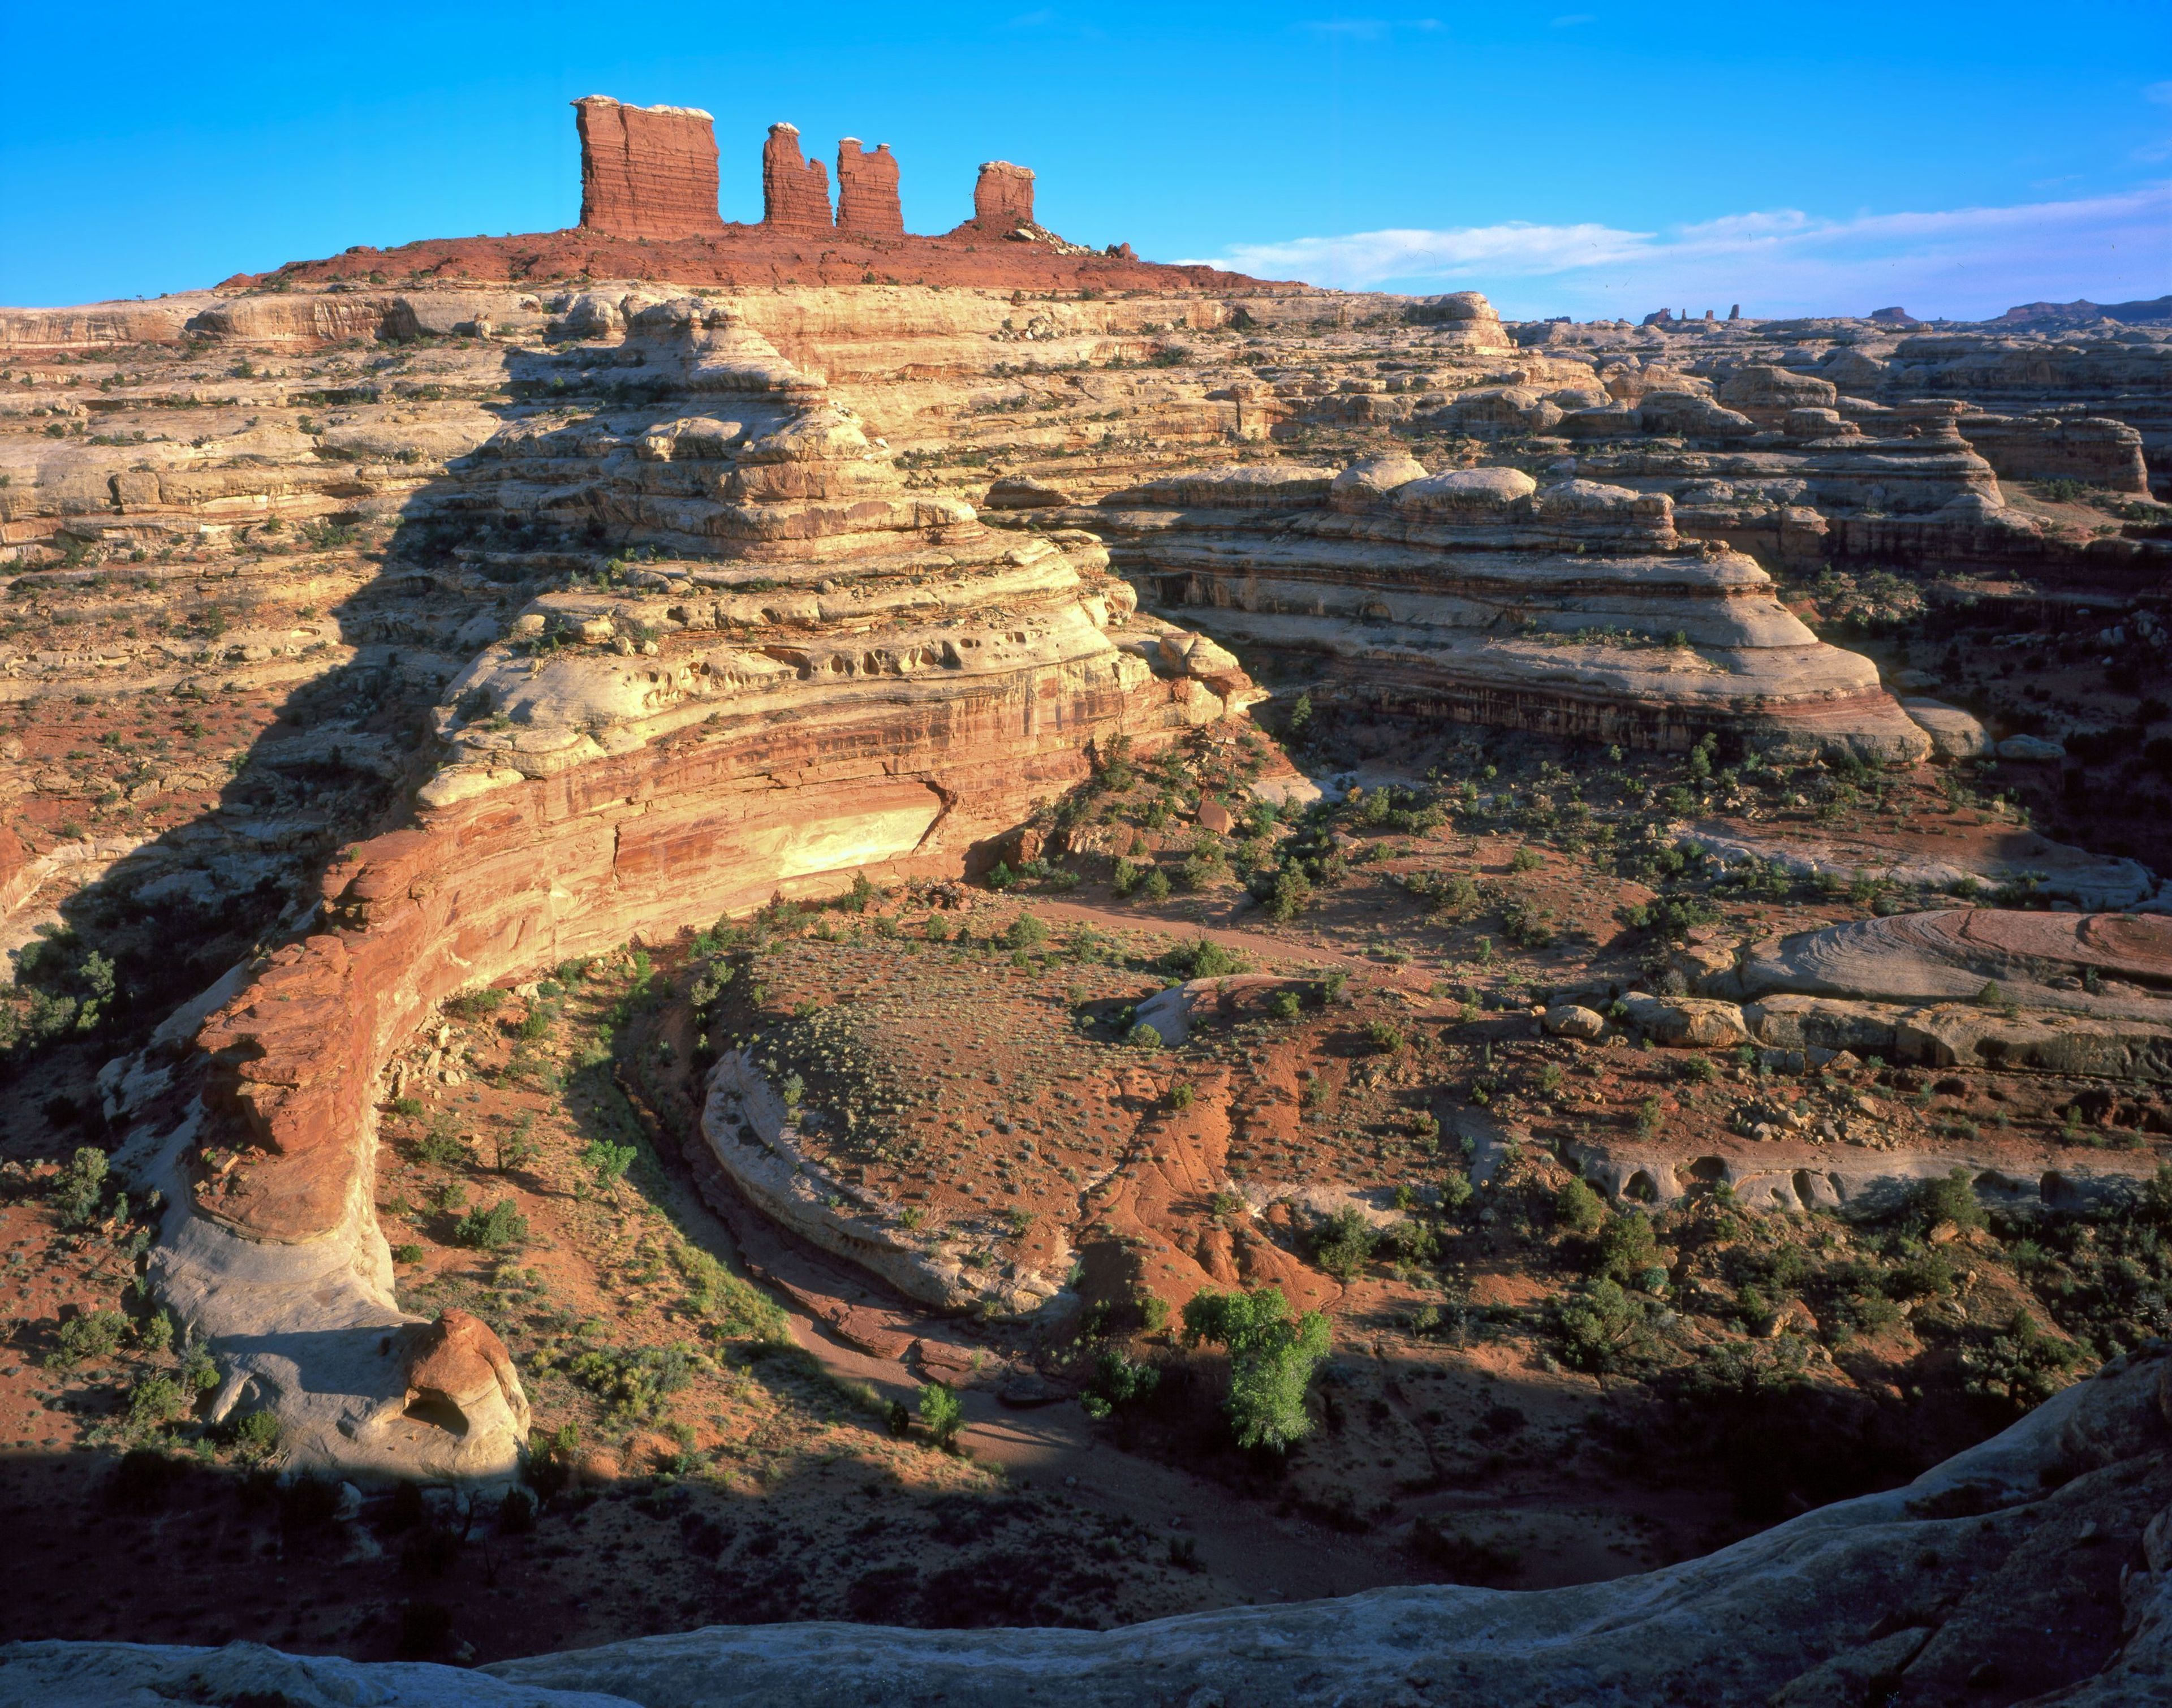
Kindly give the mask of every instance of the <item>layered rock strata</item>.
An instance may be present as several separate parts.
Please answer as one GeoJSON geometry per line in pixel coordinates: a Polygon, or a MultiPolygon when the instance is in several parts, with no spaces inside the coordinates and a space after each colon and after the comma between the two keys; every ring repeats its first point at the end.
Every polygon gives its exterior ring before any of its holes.
{"type": "MultiPolygon", "coordinates": [[[[194,1055],[131,1069],[112,1089],[116,1111],[148,1110],[132,1152],[177,1205],[152,1270],[154,1288],[217,1345],[251,1337],[245,1376],[290,1423],[296,1457],[379,1464],[398,1447],[422,1469],[473,1474],[508,1469],[518,1448],[516,1387],[493,1420],[417,1448],[406,1436],[408,1397],[453,1392],[401,1364],[388,1260],[370,1209],[378,1063],[434,1002],[468,985],[787,895],[830,889],[848,874],[954,876],[974,850],[1086,775],[1090,744],[1121,733],[1148,750],[1183,728],[1235,714],[1254,696],[1240,672],[1199,665],[1134,608],[1096,542],[1083,534],[1018,540],[986,530],[965,503],[908,492],[889,456],[808,377],[720,310],[690,298],[643,309],[605,346],[674,376],[676,404],[635,425],[534,422],[507,428],[477,454],[478,481],[454,496],[463,512],[552,509],[617,534],[682,542],[702,558],[651,563],[630,590],[542,594],[449,688],[438,719],[444,759],[420,792],[414,826],[352,846],[325,873],[315,932],[278,950],[200,1023],[194,1055]],[[202,1083],[178,1126],[155,1119],[171,1084],[202,1083]]],[[[487,1399],[479,1378],[454,1405],[487,1399]]]]}
{"type": "Polygon", "coordinates": [[[670,106],[637,107],[598,94],[574,101],[582,155],[581,228],[616,238],[668,241],[720,233],[724,229],[718,211],[718,150],[710,113],[697,109],[670,106]]]}
{"type": "Polygon", "coordinates": [[[1116,564],[1156,603],[1234,644],[1297,649],[1322,655],[1369,695],[1444,718],[1652,747],[1683,748],[1709,731],[1729,731],[1774,752],[1849,751],[1879,763],[1911,762],[1928,754],[1929,741],[1883,690],[1869,662],[1820,642],[1777,599],[1768,576],[1746,556],[1678,537],[1669,499],[1577,479],[1544,486],[1513,468],[1480,468],[1431,475],[1410,458],[1384,457],[1336,470],[1287,465],[1228,467],[1153,481],[1060,515],[1073,525],[1089,524],[1110,542],[1116,564]]]}
{"type": "Polygon", "coordinates": [[[762,153],[763,226],[778,233],[817,234],[829,231],[834,226],[827,176],[821,162],[807,160],[802,156],[797,127],[783,121],[771,126],[762,153]]]}
{"type": "Polygon", "coordinates": [[[1035,174],[1029,169],[1000,159],[981,164],[974,189],[974,215],[970,224],[984,234],[1001,235],[1035,226],[1035,174]]]}
{"type": "MultiPolygon", "coordinates": [[[[2052,913],[1988,909],[1944,909],[1871,919],[1769,939],[1739,953],[1695,946],[1675,957],[1697,994],[1668,996],[1632,991],[1620,998],[1621,1024],[1660,1046],[1761,1046],[1773,1064],[1801,1070],[1846,1056],[1945,1070],[2035,1074],[2135,1085],[2172,1083],[2172,918],[2161,915],[2052,913]]],[[[1750,1152],[1691,1157],[1658,1140],[1575,1141],[1570,1152],[1584,1175],[1623,1199],[1668,1204],[1719,1183],[1752,1210],[1892,1211],[1921,1183],[1965,1169],[1983,1199],[2026,1211],[2133,1198],[2156,1167],[2148,1152],[2112,1152],[2077,1164],[2069,1149],[1973,1129],[1917,1148],[1893,1149],[1875,1107],[1841,1121],[1776,1107],[1745,1132],[1759,1141],[1750,1152]]],[[[1575,1037],[1577,1007],[1550,1012],[1548,1029],[1575,1037]]]]}
{"type": "Polygon", "coordinates": [[[1237,1702],[1261,1708],[1393,1700],[1481,1708],[1505,1702],[1585,1701],[1652,1708],[1692,1699],[1724,1704],[1947,1703],[1989,1698],[2106,1708],[2164,1700],[2172,1683],[2172,1360],[2153,1345],[2056,1394],[2011,1427],[1901,1487],[1810,1511],[1704,1558],[1602,1583],[1522,1593],[1447,1585],[1401,1588],[1296,1605],[1233,1609],[1099,1632],[1045,1630],[944,1631],[820,1623],[718,1627],[460,1669],[292,1657],[246,1644],[217,1651],[105,1643],[30,1642],[0,1650],[0,1700],[50,1708],[209,1694],[223,1699],[277,1689],[292,1700],[534,1704],[541,1708],[707,1702],[1008,1705],[1040,1695],[1081,1705],[1237,1702]]]}
{"type": "Polygon", "coordinates": [[[879,144],[872,153],[864,152],[858,138],[844,138],[838,142],[836,228],[841,231],[870,236],[902,236],[905,232],[899,196],[899,167],[886,144],[879,144]]]}

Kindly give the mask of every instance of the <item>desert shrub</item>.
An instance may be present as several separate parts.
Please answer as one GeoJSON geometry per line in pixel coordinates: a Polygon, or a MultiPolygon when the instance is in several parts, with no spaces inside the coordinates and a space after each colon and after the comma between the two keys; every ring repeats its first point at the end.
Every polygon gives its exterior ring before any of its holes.
{"type": "Polygon", "coordinates": [[[467,1139],[459,1133],[449,1114],[441,1114],[417,1144],[417,1158],[429,1165],[449,1168],[461,1165],[471,1161],[471,1154],[467,1139]]]}
{"type": "Polygon", "coordinates": [[[67,1371],[83,1362],[108,1357],[116,1350],[127,1327],[127,1319],[118,1310],[103,1309],[80,1313],[59,1325],[54,1348],[43,1359],[46,1368],[67,1371]]]}
{"type": "Polygon", "coordinates": [[[1173,1109],[1180,1111],[1189,1109],[1196,1099],[1196,1090],[1189,1082],[1179,1082],[1172,1086],[1168,1095],[1169,1105],[1173,1109]]]}
{"type": "Polygon", "coordinates": [[[607,1139],[599,1138],[589,1141],[579,1153],[580,1163],[592,1172],[599,1185],[610,1187],[623,1178],[637,1156],[637,1148],[631,1144],[619,1144],[607,1139]]]}
{"type": "Polygon", "coordinates": [[[1610,1278],[1583,1283],[1568,1295],[1552,1301],[1548,1324],[1562,1362],[1576,1368],[1601,1374],[1620,1368],[1637,1354],[1645,1337],[1647,1308],[1610,1278]]]}
{"type": "Polygon", "coordinates": [[[103,1219],[105,1195],[108,1183],[109,1160],[105,1153],[94,1147],[86,1147],[77,1149],[69,1162],[61,1168],[49,1195],[61,1227],[74,1231],[93,1226],[103,1219]]]}
{"type": "Polygon", "coordinates": [[[1164,954],[1157,964],[1164,972],[1186,979],[1223,977],[1246,970],[1250,965],[1249,957],[1203,937],[1193,939],[1164,954]]]}
{"type": "Polygon", "coordinates": [[[1277,993],[1271,1000],[1267,1008],[1270,1017],[1278,1021],[1293,1021],[1298,1018],[1301,1011],[1301,1002],[1295,991],[1283,991],[1277,993]]]}
{"type": "Polygon", "coordinates": [[[1047,927],[1040,920],[1029,913],[1021,912],[1011,922],[1001,939],[1004,945],[1014,950],[1030,950],[1040,948],[1046,943],[1049,935],[1047,927]]]}
{"type": "Polygon", "coordinates": [[[709,1253],[683,1243],[674,1243],[669,1254],[687,1285],[684,1307],[708,1324],[720,1338],[782,1346],[790,1343],[786,1314],[777,1304],[753,1285],[733,1273],[709,1253]]]}
{"type": "Polygon", "coordinates": [[[1911,1206],[1916,1217],[1926,1229],[1948,1221],[1962,1228],[1981,1227],[1986,1220],[1985,1210],[1977,1197],[1970,1177],[1965,1169],[1956,1168],[1945,1177],[1924,1182],[1915,1189],[1911,1206]]]}
{"type": "Polygon", "coordinates": [[[665,1347],[593,1348],[576,1353],[566,1362],[567,1373],[577,1383],[606,1402],[614,1415],[624,1420],[652,1422],[660,1418],[668,1408],[670,1395],[688,1384],[694,1367],[694,1355],[689,1347],[676,1345],[665,1347]]]}
{"type": "Polygon", "coordinates": [[[1355,1276],[1372,1257],[1378,1238],[1362,1212],[1353,1206],[1346,1206],[1320,1224],[1314,1232],[1312,1245],[1314,1260],[1320,1269],[1346,1281],[1355,1276]]]}
{"type": "Polygon", "coordinates": [[[486,1251],[503,1251],[524,1244],[529,1237],[529,1223],[510,1200],[502,1201],[487,1209],[479,1206],[469,1211],[454,1227],[455,1242],[463,1247],[486,1251]]]}
{"type": "Polygon", "coordinates": [[[1163,1039],[1159,1030],[1149,1023],[1141,1022],[1133,1025],[1126,1035],[1126,1040],[1134,1046],[1142,1050],[1152,1050],[1161,1049],[1163,1039]]]}
{"type": "Polygon", "coordinates": [[[1108,1347],[1097,1355],[1094,1376],[1081,1403],[1090,1416],[1105,1418],[1120,1408],[1142,1401],[1157,1389],[1160,1378],[1160,1370],[1152,1364],[1132,1359],[1121,1348],[1108,1347]]]}
{"type": "Polygon", "coordinates": [[[517,1487],[507,1490],[500,1502],[497,1527],[502,1535],[519,1535],[531,1533],[535,1528],[537,1503],[535,1495],[526,1489],[517,1487]]]}
{"type": "Polygon", "coordinates": [[[1631,1209],[1616,1211],[1600,1228],[1593,1252],[1593,1276],[1626,1284],[1635,1284],[1644,1271],[1659,1265],[1660,1253],[1648,1217],[1631,1209]]]}
{"type": "Polygon", "coordinates": [[[1960,1359],[1969,1393],[2000,1402],[2016,1416],[2030,1410],[2067,1386],[2070,1369],[2083,1356],[2079,1349],[2044,1334],[2028,1311],[2015,1311],[2004,1329],[1981,1345],[1963,1350],[1960,1359]]]}
{"type": "Polygon", "coordinates": [[[935,1445],[947,1452],[952,1448],[963,1422],[963,1405],[955,1391],[949,1384],[938,1382],[922,1385],[917,1402],[921,1421],[935,1445]]]}
{"type": "Polygon", "coordinates": [[[1434,1230],[1425,1222],[1411,1217],[1393,1224],[1382,1234],[1380,1243],[1396,1261],[1414,1265],[1427,1262],[1438,1254],[1438,1238],[1434,1230]]]}
{"type": "Polygon", "coordinates": [[[1200,1292],[1185,1304],[1182,1316],[1187,1343],[1218,1345],[1227,1350],[1231,1367],[1231,1385],[1227,1409],[1239,1446],[1282,1450],[1309,1432],[1312,1424],[1304,1410],[1304,1394],[1314,1371],[1329,1351],[1330,1332],[1326,1319],[1315,1310],[1293,1319],[1281,1290],[1270,1286],[1249,1292],[1200,1292]]]}
{"type": "Polygon", "coordinates": [[[1576,1234],[1589,1236],[1597,1232],[1607,1217],[1607,1206],[1602,1196],[1583,1180],[1577,1178],[1565,1184],[1556,1195],[1553,1206],[1556,1221],[1576,1234]]]}
{"type": "Polygon", "coordinates": [[[447,1015],[461,1021],[476,1021],[493,1013],[505,1003],[508,996],[504,991],[487,986],[475,987],[447,998],[442,1007],[447,1015]]]}
{"type": "Polygon", "coordinates": [[[247,1413],[233,1421],[228,1431],[229,1438],[237,1449],[250,1457],[263,1458],[276,1451],[281,1435],[279,1420],[275,1413],[267,1409],[258,1409],[247,1413]]]}
{"type": "Polygon", "coordinates": [[[1510,869],[1519,873],[1539,869],[1544,864],[1543,857],[1535,850],[1529,847],[1519,847],[1511,858],[1510,869]]]}
{"type": "Polygon", "coordinates": [[[1277,871],[1262,904],[1268,918],[1277,922],[1288,922],[1309,908],[1314,898],[1314,886],[1305,874],[1295,867],[1285,866],[1277,871]]]}
{"type": "Polygon", "coordinates": [[[130,1389],[127,1404],[126,1423],[131,1433],[142,1434],[178,1421],[185,1415],[191,1397],[180,1381],[162,1374],[153,1374],[138,1380],[130,1389]]]}
{"type": "Polygon", "coordinates": [[[1373,1052],[1379,1054],[1394,1054],[1403,1049],[1406,1041],[1405,1034],[1401,1028],[1390,1021],[1377,1018],[1368,1022],[1363,1029],[1363,1037],[1368,1046],[1373,1052]]]}

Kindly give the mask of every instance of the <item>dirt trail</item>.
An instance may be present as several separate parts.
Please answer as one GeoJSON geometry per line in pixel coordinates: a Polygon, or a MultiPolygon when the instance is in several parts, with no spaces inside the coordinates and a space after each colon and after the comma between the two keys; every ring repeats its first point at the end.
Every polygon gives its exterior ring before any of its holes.
{"type": "Polygon", "coordinates": [[[1230,927],[1222,927],[1078,902],[1035,900],[1029,904],[1030,911],[1049,920],[1070,920],[1110,929],[1158,931],[1175,937],[1202,937],[1225,948],[1242,950],[1267,963],[1336,966],[1391,986],[1401,982],[1403,969],[1331,948],[1290,942],[1265,932],[1230,927]]]}
{"type": "MultiPolygon", "coordinates": [[[[1075,1400],[1023,1410],[1004,1406],[992,1393],[968,1388],[961,1394],[966,1421],[960,1442],[977,1461],[1002,1467],[1014,1481],[1060,1496],[1087,1510],[1130,1519],[1157,1534],[1192,1539],[1200,1567],[1233,1599],[1266,1602],[1325,1597],[1411,1581],[1411,1566],[1399,1551],[1376,1540],[1338,1537],[1312,1526],[1281,1521],[1222,1487],[1106,1444],[1075,1400]]],[[[789,1319],[795,1340],[834,1376],[868,1384],[885,1399],[911,1404],[922,1383],[902,1362],[879,1358],[837,1343],[804,1314],[789,1319]]]]}

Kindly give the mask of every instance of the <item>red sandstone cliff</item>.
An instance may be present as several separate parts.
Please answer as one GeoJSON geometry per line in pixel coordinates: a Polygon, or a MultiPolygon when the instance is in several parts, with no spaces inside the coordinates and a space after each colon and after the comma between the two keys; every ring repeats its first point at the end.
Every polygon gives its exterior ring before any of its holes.
{"type": "Polygon", "coordinates": [[[774,231],[814,234],[830,232],[833,228],[826,170],[820,162],[804,159],[795,126],[781,122],[771,126],[763,150],[764,225],[774,231]]]}
{"type": "Polygon", "coordinates": [[[668,240],[719,234],[718,151],[710,114],[695,108],[630,106],[603,95],[590,95],[573,103],[582,144],[582,228],[617,238],[668,240]]]}
{"type": "Polygon", "coordinates": [[[864,153],[857,138],[844,138],[838,144],[837,171],[838,196],[836,225],[839,230],[868,235],[903,236],[905,233],[899,196],[899,167],[886,145],[879,145],[872,153],[864,153]]]}

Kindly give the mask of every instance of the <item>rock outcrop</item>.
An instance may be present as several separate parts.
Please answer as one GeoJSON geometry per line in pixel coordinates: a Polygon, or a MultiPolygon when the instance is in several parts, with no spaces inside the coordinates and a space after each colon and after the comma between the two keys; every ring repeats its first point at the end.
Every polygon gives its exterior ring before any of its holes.
{"type": "Polygon", "coordinates": [[[781,234],[819,234],[831,230],[834,225],[826,170],[819,160],[809,161],[802,157],[797,126],[781,121],[770,126],[762,156],[763,225],[781,234]]]}
{"type": "Polygon", "coordinates": [[[723,232],[718,209],[718,150],[710,114],[697,108],[631,106],[600,94],[574,101],[582,155],[581,228],[616,238],[669,241],[723,232]]]}
{"type": "Polygon", "coordinates": [[[1579,479],[1544,486],[1514,468],[1479,468],[1430,475],[1410,458],[1389,456],[1336,470],[1284,465],[1219,468],[1150,482],[1059,516],[1099,532],[1148,599],[1234,643],[1320,654],[1368,696],[1444,718],[1659,748],[1685,747],[1707,731],[1728,730],[1775,751],[1848,750],[1879,763],[1911,762],[1929,752],[1929,741],[1880,687],[1869,662],[1820,642],[1778,602],[1768,577],[1747,557],[1679,539],[1668,499],[1579,479]]]}
{"type": "Polygon", "coordinates": [[[974,189],[974,214],[970,225],[987,235],[1003,235],[1035,225],[1035,174],[1030,169],[1003,160],[981,164],[974,189]]]}
{"type": "MultiPolygon", "coordinates": [[[[987,530],[963,502],[915,493],[853,416],[728,312],[689,298],[587,319],[597,343],[553,359],[573,369],[602,355],[632,359],[670,396],[642,422],[516,423],[476,449],[477,484],[451,498],[471,518],[491,506],[572,505],[568,520],[702,554],[652,561],[631,589],[544,594],[446,687],[438,717],[443,759],[419,792],[414,825],[348,848],[324,876],[318,928],[271,955],[152,1088],[198,1077],[202,1093],[177,1127],[148,1115],[131,1152],[177,1206],[152,1269],[153,1288],[222,1351],[244,1333],[282,1359],[248,1374],[289,1425],[298,1460],[383,1464],[391,1451],[383,1397],[418,1385],[398,1367],[389,1261],[371,1210],[378,1064],[432,1004],[465,986],[790,894],[824,892],[852,874],[955,876],[975,849],[1087,774],[1089,744],[1121,733],[1148,751],[1184,729],[1236,714],[1255,696],[1239,670],[1197,664],[1135,605],[1090,535],[1015,539],[987,530]]],[[[472,1474],[508,1470],[519,1446],[517,1386],[488,1427],[450,1432],[417,1463],[472,1474]]],[[[479,1368],[444,1390],[465,1417],[486,1394],[479,1368]]]]}
{"type": "Polygon", "coordinates": [[[1008,1705],[1039,1696],[1082,1705],[1241,1703],[1256,1708],[1399,1700],[1457,1708],[1568,1700],[1652,1708],[1691,1700],[1724,1705],[2047,1703],[2073,1708],[2125,1708],[2172,1692],[2172,1359],[2157,1344],[2055,1395],[2003,1433],[1944,1462],[1906,1486],[1814,1509],[1702,1559],[1606,1582],[1525,1593],[1450,1586],[1401,1588],[1295,1605],[1234,1609],[1099,1632],[1044,1630],[956,1632],[822,1623],[718,1627],[460,1669],[416,1664],[370,1666],[241,1646],[216,1651],[106,1643],[27,1642],[0,1650],[0,1702],[52,1708],[188,1697],[235,1700],[277,1690],[284,1700],[622,1705],[660,1708],[706,1702],[1008,1705]]]}
{"type": "Polygon", "coordinates": [[[864,152],[858,138],[844,138],[838,143],[836,228],[841,231],[867,236],[902,236],[905,231],[899,196],[899,166],[886,144],[879,144],[872,153],[864,152]]]}

